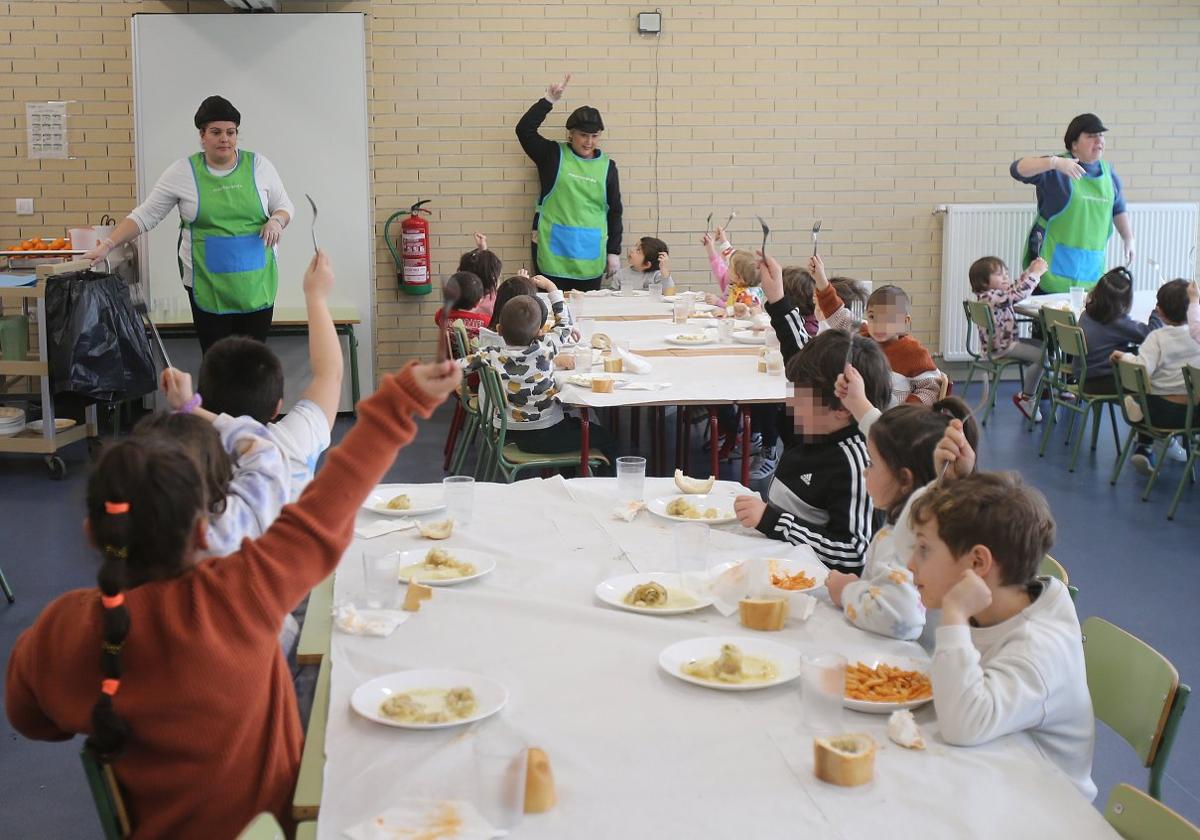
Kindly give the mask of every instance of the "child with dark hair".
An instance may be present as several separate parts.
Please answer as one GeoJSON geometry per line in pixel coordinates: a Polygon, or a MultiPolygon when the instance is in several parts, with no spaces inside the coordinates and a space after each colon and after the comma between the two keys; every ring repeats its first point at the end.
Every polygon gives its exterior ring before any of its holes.
{"type": "Polygon", "coordinates": [[[614,290],[648,289],[651,282],[661,282],[663,294],[675,294],[675,284],[671,274],[669,255],[669,248],[663,240],[647,236],[639,239],[627,254],[629,264],[616,272],[611,279],[610,286],[614,290]]]}
{"type": "MultiPolygon", "coordinates": [[[[785,450],[767,492],[767,503],[758,496],[737,496],[734,509],[742,526],[756,529],[770,537],[812,547],[820,560],[832,569],[859,573],[872,532],[872,503],[865,487],[864,476],[868,459],[866,442],[852,415],[835,394],[835,386],[848,361],[861,373],[867,398],[876,407],[885,408],[889,399],[889,372],[886,359],[875,342],[832,330],[818,334],[787,362],[786,377],[794,385],[786,403],[800,441],[785,450]]],[[[782,289],[782,268],[769,256],[765,263],[782,289]]]]}
{"type": "Polygon", "coordinates": [[[503,266],[499,256],[488,249],[486,235],[477,231],[474,235],[476,248],[463,254],[460,258],[457,272],[469,272],[477,276],[482,284],[482,291],[479,300],[471,307],[459,307],[473,309],[487,316],[484,320],[490,321],[494,306],[503,266]]]}
{"type": "Polygon", "coordinates": [[[300,399],[283,418],[277,419],[282,408],[284,376],[278,357],[263,343],[242,337],[230,336],[215,343],[204,356],[198,379],[197,403],[215,414],[227,414],[234,417],[248,416],[266,426],[268,432],[287,460],[290,476],[289,500],[295,501],[314,474],[318,459],[328,447],[342,392],[343,361],[340,343],[328,305],[328,297],[334,284],[334,274],[327,256],[322,250],[314,256],[304,276],[304,291],[307,309],[309,358],[312,377],[300,399]]]}
{"type": "Polygon", "coordinates": [[[458,297],[453,309],[446,313],[440,308],[435,312],[434,319],[436,324],[445,331],[456,320],[462,320],[469,338],[477,337],[481,328],[487,325],[490,320],[490,313],[485,313],[477,307],[484,293],[483,281],[473,273],[461,270],[451,275],[448,282],[456,283],[459,290],[458,297]]]}
{"type": "Polygon", "coordinates": [[[111,767],[131,817],[134,837],[236,837],[257,813],[269,811],[290,830],[292,798],[300,762],[303,733],[289,669],[275,638],[284,617],[310,589],[334,571],[351,542],[357,510],[416,431],[413,414],[427,418],[459,385],[462,373],[454,363],[411,365],[383,379],[378,390],[359,405],[359,417],[296,504],[288,505],[266,534],[227,557],[202,559],[209,502],[200,469],[181,445],[163,437],[125,439],[107,448],[88,479],[85,533],[101,555],[98,588],[74,590],[55,599],[12,646],[5,685],[5,710],[12,727],[28,738],[58,742],[86,733],[88,750],[111,767]]]}
{"type": "Polygon", "coordinates": [[[958,478],[944,486],[934,486],[912,504],[911,519],[917,542],[909,567],[925,608],[942,610],[931,665],[933,700],[941,737],[952,745],[976,746],[1013,733],[1028,732],[1038,750],[1060,768],[1090,801],[1098,792],[1091,778],[1095,727],[1078,618],[1066,586],[1056,578],[1038,576],[1039,567],[1054,542],[1055,524],[1044,496],[1014,473],[972,473],[974,453],[946,441],[938,447],[938,457],[950,460],[958,478]]]}
{"type": "Polygon", "coordinates": [[[783,268],[782,275],[783,290],[803,319],[804,328],[810,337],[816,335],[819,329],[819,321],[816,314],[815,288],[815,280],[810,272],[805,268],[797,266],[788,266],[783,268]]]}
{"type": "MultiPolygon", "coordinates": [[[[1150,423],[1158,427],[1182,429],[1187,421],[1188,407],[1187,389],[1183,377],[1183,368],[1188,365],[1200,366],[1200,346],[1189,333],[1187,322],[1190,301],[1187,280],[1177,279],[1166,283],[1158,289],[1155,313],[1165,325],[1149,333],[1136,355],[1114,350],[1111,356],[1113,362],[1124,359],[1138,363],[1145,367],[1151,385],[1147,403],[1150,423]]],[[[1139,435],[1139,442],[1130,459],[1134,467],[1142,475],[1149,475],[1153,471],[1155,459],[1149,436],[1139,435]]]]}
{"type": "MultiPolygon", "coordinates": [[[[994,257],[984,257],[973,262],[968,271],[970,285],[978,300],[987,303],[993,312],[994,338],[990,349],[992,356],[1015,359],[1021,362],[1024,368],[1021,392],[1013,396],[1013,402],[1025,417],[1036,422],[1042,421],[1038,395],[1033,393],[1042,375],[1041,360],[1043,347],[1040,341],[1018,337],[1015,305],[1031,295],[1049,266],[1040,257],[1034,259],[1022,275],[1015,281],[1010,278],[1007,267],[1001,259],[994,257]]],[[[986,349],[987,337],[980,333],[980,345],[986,349]]]]}
{"type": "Polygon", "coordinates": [[[1087,346],[1087,379],[1082,384],[1085,394],[1108,395],[1117,393],[1110,357],[1114,351],[1141,343],[1152,329],[1152,325],[1135,322],[1129,315],[1133,300],[1133,277],[1125,267],[1118,267],[1104,274],[1088,294],[1083,312],[1077,322],[1084,334],[1087,346]]]}

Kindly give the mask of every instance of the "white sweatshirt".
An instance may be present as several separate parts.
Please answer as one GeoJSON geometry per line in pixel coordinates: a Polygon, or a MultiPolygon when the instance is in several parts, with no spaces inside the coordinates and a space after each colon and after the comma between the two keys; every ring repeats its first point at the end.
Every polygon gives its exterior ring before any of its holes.
{"type": "Polygon", "coordinates": [[[233,417],[222,413],[212,422],[233,462],[233,475],[226,498],[226,506],[223,512],[209,518],[206,534],[208,545],[202,556],[221,557],[236,551],[245,538],[255,539],[262,536],[279,515],[283,506],[289,501],[290,469],[288,461],[266,427],[247,416],[233,417]],[[237,449],[247,442],[250,447],[239,455],[237,449]]]}
{"type": "MultiPolygon", "coordinates": [[[[156,226],[177,206],[181,219],[189,223],[195,220],[198,209],[198,195],[196,183],[188,157],[174,162],[164,171],[144,201],[129,214],[143,234],[156,226]]],[[[253,176],[264,212],[268,217],[278,210],[284,210],[294,220],[295,209],[274,166],[261,154],[255,153],[253,176]]],[[[183,269],[183,284],[190,288],[192,284],[191,230],[183,228],[178,253],[183,269]]],[[[208,172],[215,177],[227,177],[236,167],[226,170],[215,170],[209,167],[208,172]]]]}
{"type": "Polygon", "coordinates": [[[1086,678],[1080,623],[1065,585],[1056,579],[1041,577],[1042,592],[1030,606],[1001,624],[983,628],[947,624],[937,628],[931,675],[938,726],[946,743],[972,747],[1012,733],[1028,730],[1039,751],[1063,771],[1090,802],[1098,793],[1091,776],[1095,731],[1093,711],[1086,678]]]}
{"type": "Polygon", "coordinates": [[[1186,391],[1182,370],[1185,365],[1200,366],[1200,345],[1190,336],[1188,324],[1165,326],[1150,331],[1140,347],[1138,355],[1124,354],[1126,358],[1132,359],[1144,365],[1150,378],[1150,392],[1156,395],[1185,395],[1186,391]]]}

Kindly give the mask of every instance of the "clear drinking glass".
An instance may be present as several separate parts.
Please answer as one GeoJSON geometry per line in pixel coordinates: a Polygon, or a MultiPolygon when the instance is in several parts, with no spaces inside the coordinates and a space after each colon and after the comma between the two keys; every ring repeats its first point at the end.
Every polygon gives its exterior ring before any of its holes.
{"type": "Polygon", "coordinates": [[[646,458],[637,456],[623,456],[617,458],[616,464],[617,482],[617,496],[619,502],[638,501],[644,499],[644,487],[646,468],[646,458]]]}
{"type": "Polygon", "coordinates": [[[691,305],[691,301],[680,296],[676,298],[672,305],[674,323],[678,325],[686,324],[690,313],[691,305]]]}
{"type": "Polygon", "coordinates": [[[443,479],[443,493],[449,517],[453,519],[455,523],[464,526],[470,524],[473,514],[473,508],[475,488],[475,478],[468,476],[448,476],[443,479]]]}
{"type": "Polygon", "coordinates": [[[710,535],[709,525],[701,522],[676,523],[673,527],[675,550],[676,571],[679,575],[681,589],[690,594],[701,594],[707,582],[708,574],[708,558],[710,535]]]}
{"type": "Polygon", "coordinates": [[[1073,286],[1069,289],[1071,310],[1077,315],[1081,313],[1084,307],[1087,293],[1087,289],[1081,286],[1073,286]]]}
{"type": "Polygon", "coordinates": [[[375,548],[363,550],[362,557],[364,580],[364,602],[367,607],[373,609],[385,609],[393,607],[400,590],[398,578],[400,552],[390,549],[375,548]]]}
{"type": "Polygon", "coordinates": [[[663,296],[663,285],[660,274],[656,271],[649,282],[648,287],[650,298],[655,301],[661,301],[663,296]]]}
{"type": "Polygon", "coordinates": [[[720,343],[731,343],[735,324],[734,320],[730,318],[720,319],[717,325],[720,343]]]}
{"type": "Polygon", "coordinates": [[[802,656],[801,667],[801,691],[802,725],[809,730],[816,732],[838,732],[842,731],[843,701],[845,689],[846,658],[839,654],[829,653],[802,656]]]}

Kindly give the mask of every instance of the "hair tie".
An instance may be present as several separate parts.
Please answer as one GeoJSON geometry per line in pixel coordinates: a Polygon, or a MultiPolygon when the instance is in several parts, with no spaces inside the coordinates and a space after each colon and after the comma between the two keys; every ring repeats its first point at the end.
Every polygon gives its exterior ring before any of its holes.
{"type": "Polygon", "coordinates": [[[104,642],[102,646],[104,652],[115,656],[120,654],[123,648],[123,642],[116,644],[104,642]]]}
{"type": "Polygon", "coordinates": [[[103,550],[105,555],[110,558],[118,559],[123,561],[128,559],[128,552],[127,548],[123,547],[118,548],[111,545],[106,545],[103,550]]]}
{"type": "Polygon", "coordinates": [[[117,693],[120,685],[120,680],[116,679],[106,679],[102,681],[101,688],[101,692],[111,697],[117,693]]]}
{"type": "Polygon", "coordinates": [[[105,512],[110,515],[116,515],[125,514],[130,511],[130,506],[129,502],[119,502],[105,501],[105,512]]]}
{"type": "Polygon", "coordinates": [[[123,592],[120,592],[113,596],[102,595],[101,598],[102,605],[107,609],[114,609],[122,606],[125,602],[125,596],[123,592]]]}

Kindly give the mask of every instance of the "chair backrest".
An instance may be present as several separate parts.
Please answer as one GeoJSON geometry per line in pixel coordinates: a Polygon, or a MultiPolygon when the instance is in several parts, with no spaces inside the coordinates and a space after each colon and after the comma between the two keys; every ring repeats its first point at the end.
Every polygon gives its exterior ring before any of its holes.
{"type": "Polygon", "coordinates": [[[1182,373],[1188,397],[1188,408],[1185,426],[1195,434],[1200,433],[1200,409],[1197,408],[1197,404],[1200,400],[1200,366],[1190,365],[1184,365],[1182,373]]]}
{"type": "Polygon", "coordinates": [[[1048,554],[1044,556],[1039,568],[1039,575],[1056,578],[1064,584],[1069,584],[1069,577],[1066,569],[1055,559],[1048,554]]]}
{"type": "Polygon", "coordinates": [[[1051,326],[1055,343],[1060,351],[1065,355],[1075,357],[1080,368],[1080,382],[1086,378],[1086,362],[1087,348],[1086,337],[1082,329],[1076,325],[1063,323],[1056,323],[1051,326]]]}
{"type": "Polygon", "coordinates": [[[974,327],[974,330],[969,328],[965,339],[967,353],[976,358],[991,358],[991,346],[995,331],[993,314],[990,306],[986,302],[971,300],[963,300],[964,312],[969,325],[974,327]],[[977,332],[981,348],[977,352],[971,348],[971,334],[977,332]]]}
{"type": "Polygon", "coordinates": [[[507,401],[505,397],[503,383],[498,372],[491,365],[485,364],[479,368],[481,386],[484,392],[480,402],[482,418],[481,426],[486,434],[492,436],[501,450],[504,446],[507,430],[507,401]]]}
{"type": "Polygon", "coordinates": [[[1094,616],[1083,621],[1084,651],[1088,683],[1095,715],[1129,743],[1145,766],[1151,767],[1164,740],[1163,735],[1180,684],[1177,670],[1168,660],[1148,644],[1109,622],[1094,616]]]}
{"type": "Polygon", "coordinates": [[[949,395],[951,386],[951,380],[948,374],[942,371],[938,371],[938,378],[939,387],[938,396],[938,400],[944,400],[949,395]]]}
{"type": "Polygon", "coordinates": [[[459,359],[465,358],[469,352],[469,338],[464,324],[462,319],[455,319],[450,326],[450,349],[452,358],[459,359]]]}
{"type": "Polygon", "coordinates": [[[106,840],[123,840],[131,835],[131,826],[115,776],[110,765],[100,761],[89,747],[85,745],[81,750],[80,757],[106,840]]]}
{"type": "Polygon", "coordinates": [[[1132,426],[1147,427],[1149,423],[1149,412],[1148,397],[1150,386],[1146,368],[1140,363],[1118,358],[1113,364],[1118,394],[1121,398],[1122,412],[1127,423],[1132,426]],[[1130,419],[1128,402],[1130,398],[1140,408],[1141,419],[1130,419]]]}
{"type": "Polygon", "coordinates": [[[268,812],[263,812],[253,819],[237,837],[237,840],[286,840],[286,835],[274,815],[268,812]]]}
{"type": "Polygon", "coordinates": [[[1120,783],[1112,789],[1104,811],[1105,818],[1124,840],[1200,840],[1200,829],[1164,804],[1128,784],[1120,783]]]}

